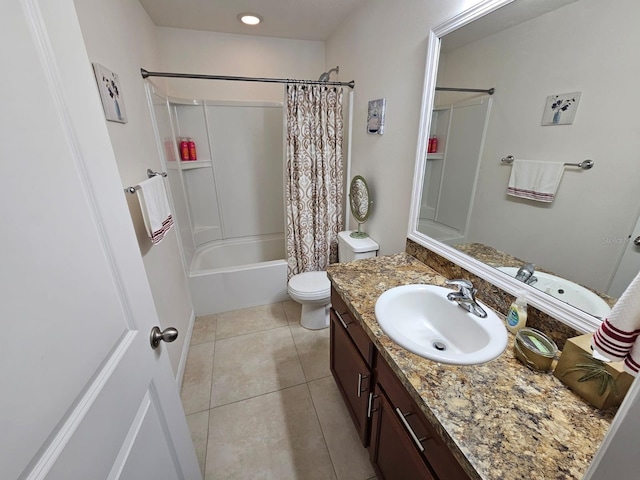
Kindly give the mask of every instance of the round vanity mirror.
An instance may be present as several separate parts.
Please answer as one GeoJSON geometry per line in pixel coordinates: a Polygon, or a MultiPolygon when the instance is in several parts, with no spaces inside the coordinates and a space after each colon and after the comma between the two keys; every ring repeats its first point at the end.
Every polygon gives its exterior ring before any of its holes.
{"type": "Polygon", "coordinates": [[[352,179],[350,186],[349,196],[351,211],[354,218],[358,224],[358,229],[356,232],[352,232],[350,236],[356,238],[363,238],[368,237],[368,234],[360,230],[361,225],[365,223],[369,216],[371,204],[373,203],[370,198],[368,187],[365,180],[362,176],[358,175],[352,179]]]}

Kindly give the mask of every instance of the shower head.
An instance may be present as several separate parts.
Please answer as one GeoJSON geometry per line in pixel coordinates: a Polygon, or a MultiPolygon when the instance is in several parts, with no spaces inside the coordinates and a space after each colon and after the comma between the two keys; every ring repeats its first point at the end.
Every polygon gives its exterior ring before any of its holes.
{"type": "Polygon", "coordinates": [[[319,78],[319,81],[325,82],[330,80],[330,74],[335,71],[337,73],[339,73],[339,66],[334,67],[336,68],[331,69],[328,71],[321,74],[319,78]]]}

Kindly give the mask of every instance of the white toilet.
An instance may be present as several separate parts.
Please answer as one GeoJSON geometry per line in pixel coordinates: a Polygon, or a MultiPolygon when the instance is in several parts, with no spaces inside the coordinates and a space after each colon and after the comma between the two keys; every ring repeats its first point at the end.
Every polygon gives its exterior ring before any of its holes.
{"type": "MultiPolygon", "coordinates": [[[[295,275],[288,281],[288,292],[291,298],[302,305],[302,310],[300,323],[304,328],[317,330],[328,327],[329,323],[330,293],[330,282],[325,271],[318,271],[314,272],[307,272],[295,275]]],[[[352,231],[344,231],[338,233],[338,252],[339,262],[346,262],[366,258],[375,257],[380,245],[370,238],[354,238],[350,236],[352,231]]]]}

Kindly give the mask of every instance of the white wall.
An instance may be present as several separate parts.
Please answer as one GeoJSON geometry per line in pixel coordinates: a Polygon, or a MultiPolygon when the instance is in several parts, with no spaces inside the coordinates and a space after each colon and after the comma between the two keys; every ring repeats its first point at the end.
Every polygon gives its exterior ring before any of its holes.
{"type": "Polygon", "coordinates": [[[401,2],[392,2],[385,0],[369,0],[364,6],[349,17],[326,42],[326,65],[340,65],[340,79],[355,80],[352,175],[363,175],[367,180],[374,202],[371,216],[363,228],[381,245],[380,255],[404,251],[406,239],[419,123],[429,29],[478,2],[465,0],[443,2],[434,0],[405,0],[401,2]],[[368,101],[386,97],[386,119],[384,135],[370,135],[365,131],[368,101]]]}
{"type": "MultiPolygon", "coordinates": [[[[118,74],[121,83],[128,120],[127,124],[106,122],[117,161],[123,187],[136,184],[146,178],[146,169],[150,168],[157,171],[161,168],[144,90],[144,84],[139,72],[142,65],[151,70],[160,64],[155,35],[155,27],[137,0],[74,0],[89,58],[118,74]]],[[[193,310],[177,242],[176,228],[158,245],[153,247],[143,256],[145,267],[162,327],[174,326],[182,333],[174,343],[166,345],[174,371],[177,375],[183,353],[184,342],[193,310]]],[[[132,221],[127,218],[123,222],[132,221]]]]}
{"type": "MultiPolygon", "coordinates": [[[[181,73],[196,73],[214,75],[307,79],[317,79],[324,70],[324,42],[308,41],[209,32],[172,28],[158,27],[156,30],[161,58],[162,71],[181,73]]],[[[284,97],[282,84],[182,79],[170,79],[168,82],[170,95],[185,98],[225,100],[246,100],[282,102],[284,97]]]]}
{"type": "Polygon", "coordinates": [[[636,198],[638,183],[638,125],[639,97],[633,94],[640,74],[640,64],[634,61],[640,41],[640,32],[636,25],[640,7],[635,0],[617,0],[615,8],[603,8],[599,0],[581,0],[558,10],[448,53],[440,76],[441,84],[464,85],[481,88],[494,86],[496,90],[485,146],[469,237],[473,241],[484,243],[526,259],[566,277],[604,292],[638,214],[636,198]],[[551,205],[515,200],[504,195],[511,168],[500,164],[500,159],[510,154],[523,158],[576,163],[588,158],[595,160],[595,167],[588,171],[572,168],[566,169],[555,200],[551,205]],[[582,91],[574,125],[540,126],[547,95],[582,91]]]}

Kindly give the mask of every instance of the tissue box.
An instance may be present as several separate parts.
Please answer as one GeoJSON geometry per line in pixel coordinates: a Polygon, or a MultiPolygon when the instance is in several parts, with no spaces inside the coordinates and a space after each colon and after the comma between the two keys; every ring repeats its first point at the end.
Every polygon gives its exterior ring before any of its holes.
{"type": "Polygon", "coordinates": [[[617,406],[622,402],[634,378],[623,370],[623,362],[613,362],[603,363],[592,358],[591,342],[592,334],[587,334],[568,339],[553,374],[563,383],[593,406],[602,409],[617,406]],[[603,393],[600,392],[603,377],[609,378],[605,372],[597,373],[601,368],[611,376],[603,393]],[[592,368],[574,367],[585,364],[595,366],[592,368]],[[616,388],[609,382],[615,382],[616,388]]]}

